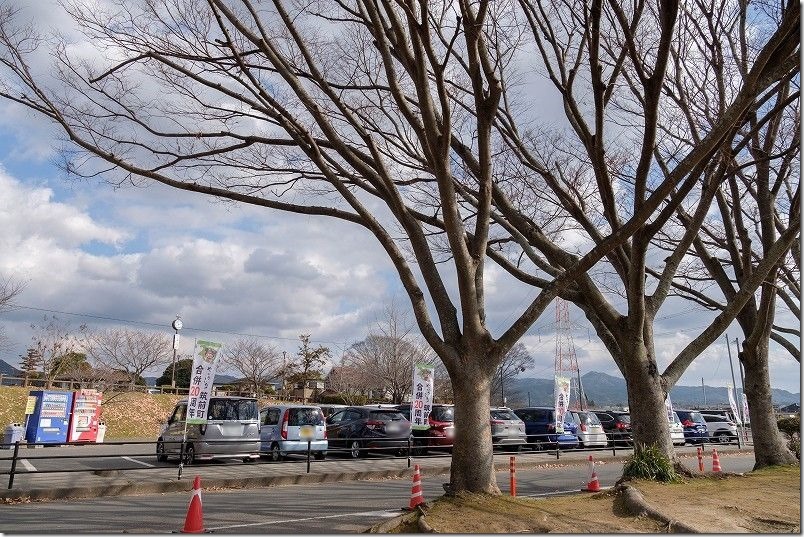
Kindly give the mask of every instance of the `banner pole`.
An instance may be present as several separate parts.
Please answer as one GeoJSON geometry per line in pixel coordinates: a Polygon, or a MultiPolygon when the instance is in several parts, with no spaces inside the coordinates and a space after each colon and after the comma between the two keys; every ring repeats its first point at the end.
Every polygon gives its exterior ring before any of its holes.
{"type": "MultiPolygon", "coordinates": [[[[184,427],[181,447],[180,450],[180,455],[178,473],[178,480],[180,480],[182,476],[183,468],[184,457],[185,447],[187,436],[187,412],[189,404],[189,391],[188,393],[187,407],[185,405],[184,427]]],[[[197,338],[194,338],[193,356],[194,358],[196,353],[197,347],[197,338]]],[[[191,379],[192,377],[192,370],[191,372],[191,379]]]]}

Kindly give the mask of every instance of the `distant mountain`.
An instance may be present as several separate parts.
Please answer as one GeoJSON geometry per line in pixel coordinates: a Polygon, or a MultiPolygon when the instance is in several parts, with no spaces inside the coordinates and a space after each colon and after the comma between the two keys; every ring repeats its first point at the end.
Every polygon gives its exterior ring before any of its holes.
{"type": "Polygon", "coordinates": [[[23,377],[25,373],[3,360],[0,360],[0,375],[8,376],[13,377],[23,377]]]}
{"type": "MultiPolygon", "coordinates": [[[[589,372],[581,376],[582,385],[587,397],[596,406],[627,406],[627,392],[624,379],[601,372],[589,372]]],[[[553,406],[553,380],[538,378],[519,378],[511,382],[511,387],[505,386],[509,406],[520,406],[530,404],[534,406],[553,406]]],[[[728,405],[727,387],[711,386],[677,386],[669,392],[674,407],[712,405],[728,405]],[[704,402],[704,392],[706,397],[704,402]]],[[[773,403],[783,405],[800,402],[800,394],[778,389],[772,389],[773,403]]],[[[573,400],[578,395],[572,394],[573,400]]]]}

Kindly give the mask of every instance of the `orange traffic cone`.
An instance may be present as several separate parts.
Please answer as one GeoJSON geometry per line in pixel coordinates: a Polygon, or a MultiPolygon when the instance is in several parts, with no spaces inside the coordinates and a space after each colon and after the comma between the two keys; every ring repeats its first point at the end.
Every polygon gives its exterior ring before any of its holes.
{"type": "Polygon", "coordinates": [[[200,476],[195,476],[192,494],[183,528],[180,533],[204,533],[200,481],[200,476]]]}
{"type": "Polygon", "coordinates": [[[717,451],[714,447],[712,453],[712,472],[721,472],[721,468],[717,451]]]}
{"type": "Polygon", "coordinates": [[[414,468],[413,483],[411,491],[411,496],[408,509],[412,511],[413,510],[420,505],[425,503],[423,496],[421,484],[420,470],[419,465],[415,465],[414,468]]]}
{"type": "Polygon", "coordinates": [[[590,472],[590,479],[586,488],[582,491],[593,492],[598,492],[601,490],[600,486],[594,467],[594,461],[592,455],[589,455],[590,472]]]}

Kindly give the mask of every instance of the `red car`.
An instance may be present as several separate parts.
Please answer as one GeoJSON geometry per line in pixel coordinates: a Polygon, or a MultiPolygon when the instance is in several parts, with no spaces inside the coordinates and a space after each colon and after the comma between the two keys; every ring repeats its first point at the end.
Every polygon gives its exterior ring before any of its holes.
{"type": "MultiPolygon", "coordinates": [[[[426,430],[422,429],[413,429],[412,432],[414,439],[414,454],[420,455],[427,453],[428,449],[445,449],[451,451],[454,438],[454,405],[438,404],[433,404],[428,419],[430,427],[426,430]]],[[[400,412],[410,419],[410,404],[397,405],[400,412]]]]}

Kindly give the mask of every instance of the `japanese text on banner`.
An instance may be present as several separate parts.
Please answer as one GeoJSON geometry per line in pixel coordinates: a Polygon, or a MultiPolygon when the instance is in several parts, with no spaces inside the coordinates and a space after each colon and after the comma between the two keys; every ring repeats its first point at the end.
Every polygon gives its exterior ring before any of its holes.
{"type": "Polygon", "coordinates": [[[555,385],[554,389],[555,401],[555,431],[559,433],[564,433],[564,416],[569,406],[570,396],[570,379],[567,377],[555,376],[555,385]]]}
{"type": "Polygon", "coordinates": [[[187,411],[187,424],[206,424],[208,404],[214,379],[217,362],[222,344],[208,341],[198,341],[199,352],[194,356],[192,368],[187,411]]]}
{"type": "Polygon", "coordinates": [[[433,400],[434,380],[434,370],[433,366],[421,364],[417,364],[414,368],[413,375],[413,398],[411,406],[411,421],[413,429],[429,429],[429,424],[428,418],[432,407],[433,400]]]}

